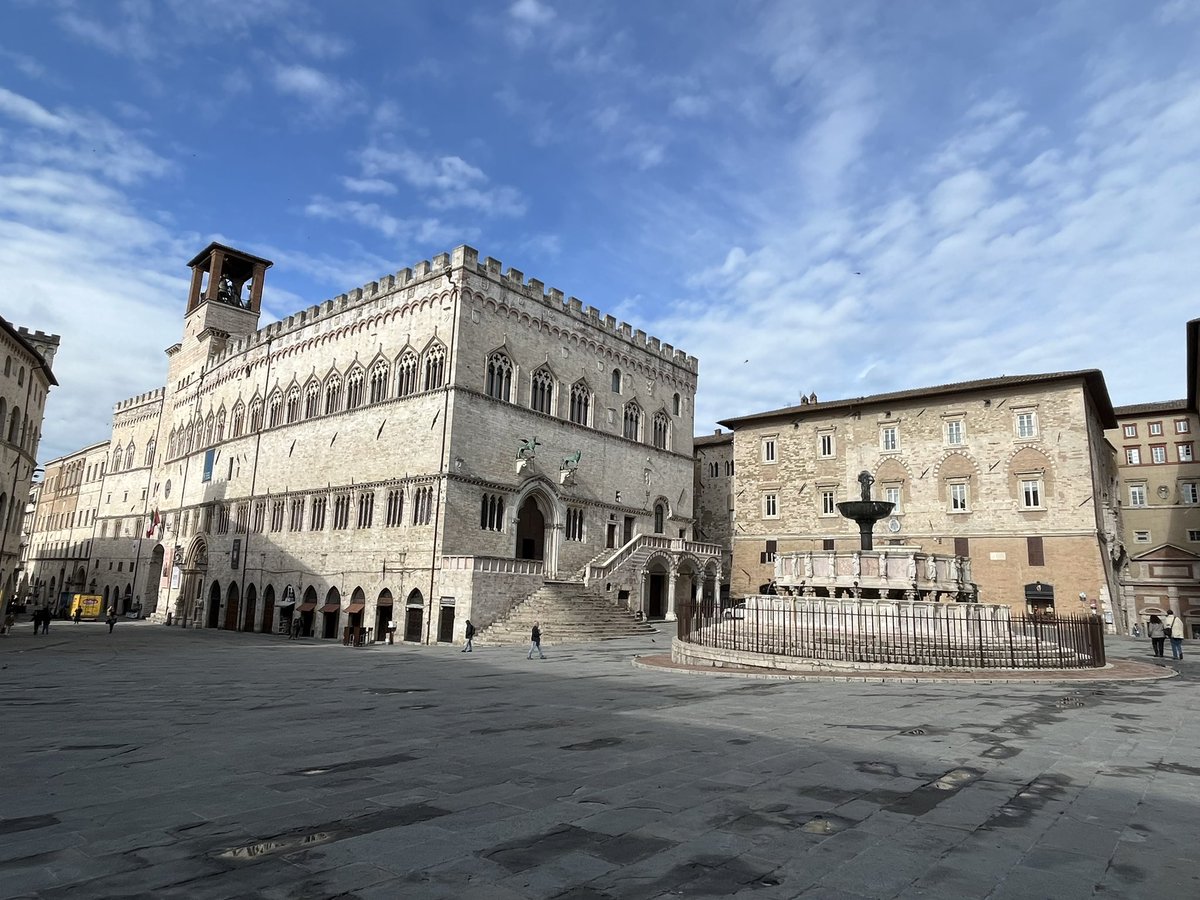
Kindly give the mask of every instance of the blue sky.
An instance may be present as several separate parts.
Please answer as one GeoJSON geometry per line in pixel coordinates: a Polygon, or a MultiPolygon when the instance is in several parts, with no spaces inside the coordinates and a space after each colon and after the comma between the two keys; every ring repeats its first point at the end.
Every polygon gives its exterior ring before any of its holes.
{"type": "Polygon", "coordinates": [[[1057,2],[546,2],[377,2],[0,0],[0,312],[18,323],[64,335],[41,453],[43,460],[107,436],[112,403],[164,382],[166,348],[180,337],[188,260],[213,238],[273,259],[264,305],[274,319],[464,242],[693,354],[702,361],[696,425],[702,434],[719,418],[795,403],[801,392],[834,399],[979,377],[1101,367],[1116,404],[1184,396],[1184,322],[1200,313],[1200,0],[1057,2]]]}

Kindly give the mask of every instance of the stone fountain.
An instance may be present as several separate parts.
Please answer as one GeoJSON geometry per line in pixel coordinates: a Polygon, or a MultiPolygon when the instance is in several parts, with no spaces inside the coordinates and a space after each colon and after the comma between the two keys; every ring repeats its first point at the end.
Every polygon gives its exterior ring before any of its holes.
{"type": "Polygon", "coordinates": [[[861,496],[859,500],[838,503],[837,507],[840,513],[858,524],[860,532],[860,549],[866,551],[873,550],[873,529],[876,522],[890,514],[896,504],[886,501],[872,500],[870,496],[871,486],[876,479],[864,469],[858,476],[861,496]]]}

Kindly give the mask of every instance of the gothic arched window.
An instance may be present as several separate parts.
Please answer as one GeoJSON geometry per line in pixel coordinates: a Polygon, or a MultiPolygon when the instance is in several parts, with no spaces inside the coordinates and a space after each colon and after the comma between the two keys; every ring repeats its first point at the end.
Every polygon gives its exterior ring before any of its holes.
{"type": "Polygon", "coordinates": [[[661,503],[656,503],[654,510],[654,534],[663,534],[665,527],[665,506],[661,503]]]}
{"type": "Polygon", "coordinates": [[[288,424],[296,422],[300,419],[301,397],[300,388],[297,386],[293,386],[288,393],[286,401],[285,418],[288,424]]]}
{"type": "Polygon", "coordinates": [[[269,403],[268,421],[269,427],[275,427],[282,423],[283,405],[283,397],[277,390],[271,397],[269,403]]]}
{"type": "Polygon", "coordinates": [[[580,381],[572,385],[570,392],[569,419],[574,423],[585,426],[590,424],[591,391],[585,381],[580,381]]]}
{"type": "Polygon", "coordinates": [[[418,388],[419,361],[416,353],[409,348],[401,357],[397,366],[397,396],[404,397],[417,392],[418,388]]]}
{"type": "Polygon", "coordinates": [[[364,392],[364,378],[363,371],[358,368],[354,368],[348,375],[346,381],[346,409],[349,410],[357,408],[362,405],[364,392]]]}
{"type": "Polygon", "coordinates": [[[622,376],[619,369],[613,368],[611,375],[611,388],[614,393],[621,393],[622,383],[622,376]]]}
{"type": "Polygon", "coordinates": [[[122,445],[118,445],[114,450],[112,457],[111,467],[111,471],[114,472],[120,471],[121,465],[124,457],[122,445]]]}
{"type": "Polygon", "coordinates": [[[305,395],[305,407],[304,414],[306,419],[316,418],[320,413],[320,384],[314,380],[310,382],[306,388],[305,395]]]}
{"type": "Polygon", "coordinates": [[[125,469],[131,469],[134,467],[135,459],[135,447],[132,442],[127,449],[126,453],[125,464],[125,469]]]}
{"type": "Polygon", "coordinates": [[[507,402],[511,400],[512,372],[513,368],[510,358],[502,351],[496,351],[489,356],[487,362],[486,393],[490,396],[507,402]]]}
{"type": "Polygon", "coordinates": [[[681,398],[679,393],[674,393],[672,403],[672,414],[679,417],[681,410],[681,398]]]}
{"type": "Polygon", "coordinates": [[[240,437],[243,433],[244,427],[244,408],[240,401],[233,409],[231,421],[231,437],[234,438],[240,437]]]}
{"type": "MultiPolygon", "coordinates": [[[[145,465],[149,466],[153,464],[156,450],[156,438],[151,438],[148,443],[145,455],[145,465]]],[[[83,474],[81,469],[79,474],[83,474]]]]}
{"type": "Polygon", "coordinates": [[[327,416],[341,410],[341,377],[335,374],[328,379],[325,386],[325,404],[324,411],[327,416]]]}
{"type": "Polygon", "coordinates": [[[381,359],[371,368],[370,383],[370,403],[378,403],[386,398],[390,374],[388,364],[381,359]]]}
{"type": "Polygon", "coordinates": [[[534,373],[531,380],[531,391],[530,408],[546,414],[553,414],[554,408],[553,404],[554,382],[553,376],[548,370],[543,368],[534,373]]]}
{"type": "Polygon", "coordinates": [[[636,441],[640,440],[641,430],[642,411],[636,401],[632,401],[624,407],[623,428],[623,436],[628,439],[636,441]]]}
{"type": "Polygon", "coordinates": [[[214,438],[215,442],[220,443],[225,439],[225,434],[227,415],[223,406],[217,414],[214,432],[214,438]]]}
{"type": "Polygon", "coordinates": [[[442,386],[445,376],[445,347],[440,344],[435,344],[426,351],[424,379],[424,390],[432,390],[442,386]]]}
{"type": "Polygon", "coordinates": [[[659,412],[654,415],[652,426],[652,438],[653,446],[659,449],[668,449],[670,428],[668,418],[663,412],[659,412]]]}
{"type": "Polygon", "coordinates": [[[248,431],[251,433],[257,432],[261,430],[263,421],[263,403],[261,399],[255,398],[251,403],[249,407],[248,418],[248,431]]]}

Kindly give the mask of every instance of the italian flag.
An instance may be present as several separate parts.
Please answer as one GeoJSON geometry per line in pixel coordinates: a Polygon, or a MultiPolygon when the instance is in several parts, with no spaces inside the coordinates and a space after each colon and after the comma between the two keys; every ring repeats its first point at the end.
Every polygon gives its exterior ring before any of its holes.
{"type": "Polygon", "coordinates": [[[150,520],[146,533],[146,538],[156,538],[160,536],[161,520],[159,511],[156,508],[150,520]]]}

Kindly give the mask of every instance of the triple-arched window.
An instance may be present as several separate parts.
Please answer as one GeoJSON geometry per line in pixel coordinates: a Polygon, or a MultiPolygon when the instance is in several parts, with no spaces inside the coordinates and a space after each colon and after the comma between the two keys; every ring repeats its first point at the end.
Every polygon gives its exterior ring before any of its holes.
{"type": "Polygon", "coordinates": [[[231,422],[231,437],[236,438],[242,436],[244,429],[244,422],[245,412],[243,406],[240,401],[233,407],[231,422]]]}
{"type": "Polygon", "coordinates": [[[388,364],[380,359],[371,369],[369,403],[377,403],[387,398],[390,372],[388,364]]]}
{"type": "Polygon", "coordinates": [[[348,375],[346,381],[346,409],[349,410],[355,409],[362,405],[364,393],[364,375],[361,369],[355,368],[348,375]]]}
{"type": "Polygon", "coordinates": [[[504,401],[511,401],[512,375],[513,369],[511,361],[503,351],[495,351],[487,359],[486,390],[487,395],[504,401]]]}
{"type": "Polygon", "coordinates": [[[432,390],[442,386],[445,378],[445,347],[439,343],[430,347],[426,352],[424,379],[424,390],[432,390]]]}
{"type": "Polygon", "coordinates": [[[132,469],[135,462],[135,447],[132,442],[127,449],[125,460],[125,469],[132,469]]]}
{"type": "Polygon", "coordinates": [[[248,414],[248,431],[251,433],[261,431],[263,422],[263,400],[256,398],[250,403],[248,414]]]}
{"type": "Polygon", "coordinates": [[[552,374],[547,369],[543,368],[534,372],[531,381],[530,408],[546,414],[553,414],[554,407],[553,403],[554,381],[552,374]]]}
{"type": "Polygon", "coordinates": [[[324,411],[327,416],[341,410],[341,379],[339,375],[333,374],[327,381],[325,387],[325,399],[324,411]]]}
{"type": "Polygon", "coordinates": [[[319,383],[315,381],[311,381],[306,388],[305,397],[305,406],[304,415],[306,419],[316,418],[320,413],[320,387],[319,383]]]}
{"type": "Polygon", "coordinates": [[[503,531],[504,519],[504,500],[502,496],[491,494],[484,494],[482,498],[480,526],[482,530],[497,531],[503,531]]]}
{"type": "Polygon", "coordinates": [[[653,446],[659,449],[669,449],[670,424],[667,415],[661,411],[655,414],[652,424],[652,440],[653,446]]]}
{"type": "Polygon", "coordinates": [[[572,385],[570,392],[569,417],[570,421],[579,425],[588,426],[590,422],[591,392],[586,382],[581,380],[572,385]]]}
{"type": "Polygon", "coordinates": [[[277,390],[271,397],[269,403],[268,422],[270,427],[274,427],[282,424],[283,406],[283,398],[277,390]]]}
{"type": "Polygon", "coordinates": [[[224,440],[225,434],[227,415],[223,406],[217,413],[214,432],[215,441],[219,443],[224,440]]]}
{"type": "Polygon", "coordinates": [[[623,429],[623,436],[628,439],[636,441],[640,440],[642,420],[642,410],[636,401],[632,401],[624,406],[623,429]]]}
{"type": "Polygon", "coordinates": [[[286,400],[285,419],[288,424],[299,421],[300,417],[301,399],[300,387],[294,385],[289,391],[286,400]]]}
{"type": "Polygon", "coordinates": [[[404,397],[416,393],[419,389],[419,361],[416,353],[408,348],[401,357],[397,365],[397,396],[404,397]]]}

